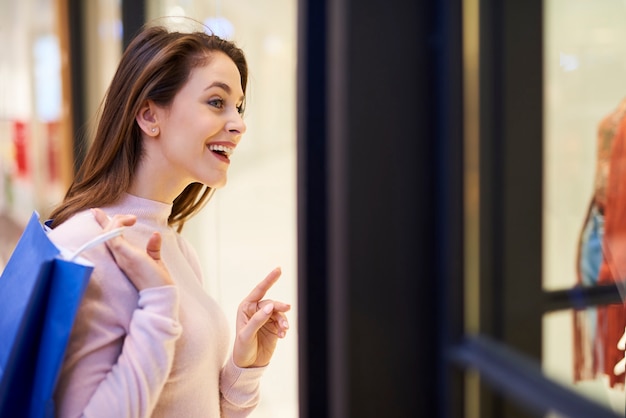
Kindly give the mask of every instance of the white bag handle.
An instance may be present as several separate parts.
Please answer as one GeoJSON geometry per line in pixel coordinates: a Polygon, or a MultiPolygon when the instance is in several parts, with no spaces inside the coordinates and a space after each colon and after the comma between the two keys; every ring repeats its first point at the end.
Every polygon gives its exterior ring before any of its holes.
{"type": "Polygon", "coordinates": [[[101,244],[112,238],[116,237],[122,234],[125,227],[120,227],[107,232],[97,236],[83,245],[74,252],[65,258],[69,261],[74,261],[82,252],[101,244]]]}

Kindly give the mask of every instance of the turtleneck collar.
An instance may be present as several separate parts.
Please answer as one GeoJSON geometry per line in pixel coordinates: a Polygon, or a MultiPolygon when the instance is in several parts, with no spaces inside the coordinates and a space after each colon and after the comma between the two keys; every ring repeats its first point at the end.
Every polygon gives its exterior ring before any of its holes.
{"type": "Polygon", "coordinates": [[[153,223],[161,227],[168,227],[167,221],[172,210],[173,204],[164,203],[132,195],[128,193],[124,193],[118,202],[110,206],[110,209],[119,214],[129,214],[137,216],[138,221],[149,223],[153,223]]]}

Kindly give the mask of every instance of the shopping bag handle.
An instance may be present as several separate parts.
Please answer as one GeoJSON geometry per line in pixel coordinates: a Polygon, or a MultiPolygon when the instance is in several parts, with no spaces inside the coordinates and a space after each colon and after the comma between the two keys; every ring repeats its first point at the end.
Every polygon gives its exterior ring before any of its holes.
{"type": "Polygon", "coordinates": [[[68,261],[72,261],[79,256],[82,252],[101,244],[117,236],[121,235],[125,227],[120,227],[99,235],[86,243],[80,247],[66,258],[68,261]]]}

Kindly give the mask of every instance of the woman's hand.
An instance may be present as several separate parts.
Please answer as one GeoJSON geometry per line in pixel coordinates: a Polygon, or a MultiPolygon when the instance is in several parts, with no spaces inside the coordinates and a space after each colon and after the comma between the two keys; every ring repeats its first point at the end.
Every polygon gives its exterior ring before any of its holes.
{"type": "Polygon", "coordinates": [[[281,274],[280,268],[276,268],[261,282],[254,289],[239,306],[238,310],[236,327],[237,331],[233,353],[234,364],[242,368],[267,366],[276,347],[277,339],[285,336],[289,325],[284,313],[290,309],[290,305],[280,302],[269,300],[262,300],[265,294],[278,279],[281,274]]]}
{"type": "MultiPolygon", "coordinates": [[[[107,241],[106,244],[118,265],[138,291],[148,288],[175,284],[160,257],[161,241],[161,236],[158,232],[154,232],[147,243],[145,251],[131,244],[122,236],[115,237],[107,241]]],[[[132,215],[116,215],[110,219],[101,209],[92,209],[92,213],[104,232],[121,227],[128,227],[134,225],[136,221],[136,217],[132,215]]]]}

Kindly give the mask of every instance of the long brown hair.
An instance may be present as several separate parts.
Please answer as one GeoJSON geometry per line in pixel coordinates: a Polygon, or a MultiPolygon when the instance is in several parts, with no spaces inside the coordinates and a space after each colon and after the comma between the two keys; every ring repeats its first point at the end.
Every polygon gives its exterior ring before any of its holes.
{"type": "MultiPolygon", "coordinates": [[[[130,186],[143,151],[141,130],[134,119],[142,106],[148,99],[163,107],[170,106],[174,98],[186,82],[193,69],[205,65],[211,58],[212,52],[221,51],[231,58],[239,70],[242,88],[245,94],[248,75],[247,63],[243,51],[230,42],[201,31],[187,33],[170,31],[163,26],[149,26],[140,31],[125,50],[102,105],[100,117],[91,146],[63,201],[50,215],[53,227],[58,226],[79,211],[92,207],[101,207],[116,202],[130,186]]],[[[200,183],[192,183],[175,199],[168,223],[180,231],[185,222],[199,211],[212,195],[212,189],[200,183]]]]}

